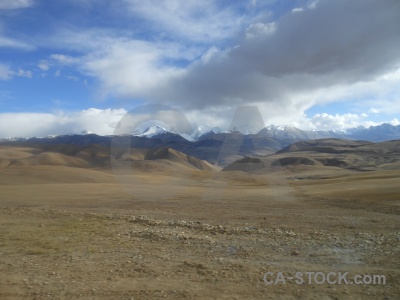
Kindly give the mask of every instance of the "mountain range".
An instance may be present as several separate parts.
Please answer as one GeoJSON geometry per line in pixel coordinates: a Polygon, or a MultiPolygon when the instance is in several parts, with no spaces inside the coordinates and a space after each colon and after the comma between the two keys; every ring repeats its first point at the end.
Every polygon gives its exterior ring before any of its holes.
{"type": "Polygon", "coordinates": [[[94,145],[109,147],[113,144],[124,143],[129,139],[130,148],[141,149],[155,149],[166,147],[198,159],[204,160],[212,164],[224,167],[235,161],[244,157],[257,157],[272,154],[296,142],[331,138],[349,140],[360,140],[368,142],[379,142],[400,139],[400,125],[396,126],[388,124],[384,124],[367,128],[355,128],[345,132],[339,131],[306,131],[290,126],[280,127],[271,125],[254,134],[244,134],[239,131],[222,132],[218,129],[201,134],[197,129],[191,136],[184,136],[171,132],[160,126],[151,126],[140,132],[127,136],[101,136],[88,132],[84,132],[79,135],[65,135],[23,139],[22,138],[2,139],[0,143],[28,146],[35,145],[73,145],[83,147],[94,145]]]}
{"type": "Polygon", "coordinates": [[[354,141],[338,139],[321,139],[317,140],[301,141],[290,145],[271,155],[256,157],[245,157],[230,164],[223,169],[225,171],[238,171],[254,173],[270,172],[285,167],[295,168],[303,170],[307,169],[312,170],[320,170],[319,175],[325,168],[338,170],[343,169],[361,171],[386,170],[398,170],[400,166],[400,140],[395,140],[375,143],[364,141],[354,141]]]}

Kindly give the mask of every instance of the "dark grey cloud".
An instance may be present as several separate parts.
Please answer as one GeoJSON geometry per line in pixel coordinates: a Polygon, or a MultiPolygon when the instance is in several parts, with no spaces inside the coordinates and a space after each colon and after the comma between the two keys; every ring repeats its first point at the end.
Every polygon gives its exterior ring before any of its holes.
{"type": "Polygon", "coordinates": [[[204,61],[195,62],[182,77],[171,79],[169,83],[158,91],[153,92],[153,96],[187,108],[199,109],[212,105],[232,105],[257,102],[282,101],[291,95],[340,84],[344,85],[373,79],[380,75],[391,72],[400,65],[400,0],[320,0],[314,8],[307,8],[302,11],[289,13],[277,20],[275,24],[256,24],[248,30],[248,34],[238,39],[238,45],[225,52],[221,52],[204,61]]]}

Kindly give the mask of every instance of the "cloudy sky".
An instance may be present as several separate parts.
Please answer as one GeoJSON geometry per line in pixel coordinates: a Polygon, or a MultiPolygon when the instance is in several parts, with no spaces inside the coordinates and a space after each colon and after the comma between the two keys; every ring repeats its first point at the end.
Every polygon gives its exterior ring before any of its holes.
{"type": "Polygon", "coordinates": [[[386,122],[396,125],[400,123],[400,1],[396,0],[263,0],[145,0],[67,0],[59,1],[37,0],[0,0],[0,137],[15,136],[44,136],[50,134],[78,133],[86,129],[101,134],[112,134],[117,123],[126,112],[145,104],[157,103],[170,106],[181,111],[194,126],[228,128],[237,107],[241,105],[254,105],[258,107],[266,124],[288,124],[304,129],[339,130],[362,125],[369,126],[386,122]]]}

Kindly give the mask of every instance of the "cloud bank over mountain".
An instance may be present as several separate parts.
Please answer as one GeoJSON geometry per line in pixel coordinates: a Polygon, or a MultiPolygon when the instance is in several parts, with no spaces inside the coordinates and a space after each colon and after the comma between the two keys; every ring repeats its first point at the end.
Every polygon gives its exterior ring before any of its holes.
{"type": "Polygon", "coordinates": [[[0,137],[44,137],[50,135],[75,134],[80,134],[84,131],[88,131],[103,135],[109,135],[113,134],[116,125],[127,112],[123,109],[109,109],[101,110],[92,108],[87,110],[71,113],[57,112],[59,113],[4,113],[0,114],[0,137]]]}
{"type": "MultiPolygon", "coordinates": [[[[0,138],[17,137],[43,137],[51,135],[76,134],[80,134],[83,132],[92,132],[99,135],[111,135],[115,133],[116,126],[126,115],[128,111],[121,109],[105,109],[103,110],[93,108],[77,112],[35,113],[0,113],[0,138]]],[[[344,131],[351,128],[375,126],[382,124],[382,122],[374,122],[368,121],[367,116],[352,114],[336,115],[322,114],[318,114],[310,118],[304,117],[303,122],[293,125],[303,130],[344,131]]],[[[203,133],[214,128],[218,128],[222,130],[235,130],[235,124],[232,125],[233,115],[215,122],[211,116],[205,117],[199,114],[182,114],[190,123],[193,132],[198,130],[203,133]]],[[[142,116],[143,122],[138,118],[137,127],[132,127],[132,133],[137,129],[143,129],[144,124],[148,127],[159,123],[148,122],[146,116],[142,116]]],[[[254,122],[251,120],[246,124],[246,120],[242,120],[242,130],[248,124],[254,132],[261,129],[261,120],[256,120],[256,126],[251,127],[254,122]]],[[[395,126],[400,125],[400,121],[395,118],[388,123],[395,126]]],[[[172,119],[171,122],[165,123],[167,129],[174,127],[174,122],[172,119]]],[[[263,119],[265,126],[271,125],[273,123],[267,123],[263,119]]],[[[165,119],[160,117],[156,120],[165,119]]]]}
{"type": "MultiPolygon", "coordinates": [[[[381,107],[380,101],[390,99],[394,106],[400,107],[400,96],[393,86],[400,80],[400,57],[397,50],[400,46],[400,3],[396,1],[345,1],[327,1],[318,2],[287,14],[273,21],[268,17],[256,19],[244,30],[231,30],[233,46],[222,48],[215,47],[212,42],[227,32],[220,28],[221,24],[214,21],[195,28],[189,15],[196,5],[187,5],[175,19],[167,19],[172,22],[166,29],[182,39],[208,41],[203,46],[203,52],[194,46],[184,47],[178,42],[113,41],[113,45],[102,55],[90,59],[84,63],[84,68],[101,80],[104,93],[116,93],[121,96],[131,98],[140,97],[150,102],[171,104],[185,111],[196,111],[200,113],[215,108],[214,113],[220,107],[233,107],[237,105],[252,104],[259,106],[266,118],[277,123],[276,116],[286,116],[282,122],[299,122],[304,111],[316,104],[340,101],[353,101],[369,110],[366,99],[375,101],[373,105],[381,107]],[[179,58],[189,60],[183,67],[169,62],[179,58]],[[207,32],[212,36],[207,40],[204,36],[207,32]]],[[[167,14],[157,11],[155,15],[161,14],[160,18],[150,17],[149,23],[165,26],[167,14]]],[[[150,8],[148,4],[139,6],[139,11],[149,12],[150,8]]],[[[207,12],[201,21],[211,20],[207,12]]],[[[136,9],[138,4],[133,0],[132,4],[136,9]]],[[[227,27],[240,28],[229,23],[227,27]]],[[[216,114],[215,118],[224,116],[216,114]]]]}
{"type": "MultiPolygon", "coordinates": [[[[46,131],[64,132],[64,124],[70,124],[74,130],[84,123],[80,119],[90,107],[110,107],[110,119],[97,129],[100,134],[109,133],[108,124],[113,123],[114,111],[125,110],[147,103],[167,104],[183,112],[193,124],[228,128],[238,105],[254,105],[258,107],[266,124],[289,124],[306,129],[341,129],[361,125],[368,126],[400,119],[400,53],[400,2],[396,0],[321,0],[317,1],[299,0],[288,3],[274,0],[262,1],[185,1],[181,0],[159,1],[119,0],[115,1],[71,0],[56,3],[39,0],[1,1],[0,14],[5,18],[0,23],[0,51],[4,55],[0,62],[0,99],[2,123],[8,123],[11,118],[23,125],[14,128],[23,128],[27,122],[41,115],[50,128],[46,131]],[[29,20],[37,20],[34,31],[29,20]],[[53,103],[66,103],[62,108],[53,103]],[[61,116],[52,111],[64,111],[61,116]],[[64,121],[65,115],[72,121],[64,121]]],[[[12,135],[20,131],[5,127],[2,134],[12,135]]],[[[42,128],[35,125],[30,128],[42,128]]]]}
{"type": "Polygon", "coordinates": [[[310,105],[319,98],[312,99],[314,94],[323,89],[337,89],[336,93],[343,89],[351,89],[359,82],[373,82],[382,76],[395,73],[400,62],[398,51],[400,44],[400,33],[397,29],[400,25],[400,3],[396,1],[340,1],[320,1],[312,8],[308,8],[286,15],[275,22],[252,24],[235,46],[224,51],[213,51],[207,58],[194,63],[186,69],[183,75],[168,80],[167,94],[163,88],[161,93],[153,92],[158,99],[168,98],[172,102],[177,102],[184,107],[195,108],[202,108],[212,105],[231,105],[247,103],[276,103],[284,107],[291,106],[294,102],[298,105],[310,105]]]}
{"type": "MultiPolygon", "coordinates": [[[[275,114],[289,113],[295,115],[318,103],[350,99],[361,102],[376,95],[376,89],[380,90],[380,99],[393,97],[398,104],[399,95],[393,96],[393,83],[399,80],[400,56],[397,51],[400,47],[400,5],[399,1],[363,1],[325,0],[297,9],[274,20],[270,17],[255,17],[245,30],[240,30],[240,24],[232,24],[233,14],[229,9],[220,11],[221,17],[215,16],[215,3],[211,1],[202,4],[172,5],[165,4],[158,9],[151,8],[151,4],[140,4],[136,1],[128,1],[132,10],[146,19],[153,26],[166,26],[166,32],[172,33],[176,40],[167,42],[162,39],[155,41],[124,40],[110,40],[112,46],[101,52],[83,58],[83,69],[100,79],[104,93],[115,93],[121,96],[134,98],[141,97],[151,102],[166,103],[187,110],[200,110],[212,107],[256,104],[275,114]],[[197,28],[190,14],[201,9],[208,7],[201,17],[197,28]],[[212,44],[223,36],[231,36],[231,42],[218,47],[212,44]],[[196,40],[205,41],[200,48],[193,45],[196,40]],[[175,61],[181,59],[188,61],[182,66],[177,65],[175,61]],[[172,18],[174,8],[181,13],[172,18]],[[221,20],[231,20],[222,27],[221,20]],[[210,20],[213,15],[217,21],[210,20]],[[229,31],[225,28],[237,28],[229,31]]],[[[89,32],[85,39],[94,41],[89,32]]]]}

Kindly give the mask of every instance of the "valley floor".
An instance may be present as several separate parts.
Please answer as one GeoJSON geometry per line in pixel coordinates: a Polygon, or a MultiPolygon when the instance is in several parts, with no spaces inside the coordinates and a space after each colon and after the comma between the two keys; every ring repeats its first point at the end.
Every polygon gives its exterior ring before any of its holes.
{"type": "Polygon", "coordinates": [[[356,172],[350,171],[281,170],[273,174],[249,175],[239,172],[223,172],[215,173],[200,171],[177,175],[139,172],[134,175],[116,175],[108,170],[84,169],[56,166],[37,166],[0,169],[0,299],[354,299],[398,299],[400,292],[400,196],[399,175],[397,171],[356,172]],[[308,283],[306,272],[348,272],[347,280],[351,281],[355,275],[385,275],[386,284],[348,284],[308,283]],[[265,284],[264,277],[265,272],[274,272],[266,278],[275,281],[277,272],[282,272],[287,283],[265,284]],[[293,278],[297,272],[303,272],[304,284],[297,284],[293,278]]]}

